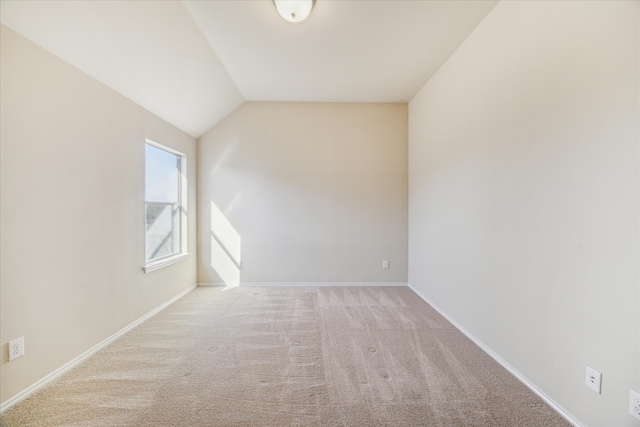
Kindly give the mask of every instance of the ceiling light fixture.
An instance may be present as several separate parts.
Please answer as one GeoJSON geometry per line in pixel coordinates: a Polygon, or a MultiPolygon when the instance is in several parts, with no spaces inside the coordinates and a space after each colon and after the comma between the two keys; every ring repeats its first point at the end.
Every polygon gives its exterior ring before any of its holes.
{"type": "Polygon", "coordinates": [[[307,19],[311,12],[315,4],[315,0],[272,0],[282,18],[289,22],[298,23],[307,19]]]}

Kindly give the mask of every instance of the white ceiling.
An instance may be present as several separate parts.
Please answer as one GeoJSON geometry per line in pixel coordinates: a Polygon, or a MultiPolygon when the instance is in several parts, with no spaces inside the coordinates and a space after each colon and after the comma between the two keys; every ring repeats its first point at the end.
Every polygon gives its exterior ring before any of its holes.
{"type": "Polygon", "coordinates": [[[471,1],[354,1],[318,0],[309,19],[301,24],[289,24],[279,17],[271,1],[185,1],[186,6],[247,100],[367,102],[407,102],[462,42],[494,6],[496,2],[471,1]]]}
{"type": "Polygon", "coordinates": [[[493,8],[498,0],[369,0],[318,0],[310,18],[301,24],[290,24],[280,18],[271,0],[163,1],[28,1],[0,0],[0,21],[140,105],[193,136],[199,137],[245,101],[374,102],[407,102],[424,84],[493,8]]]}
{"type": "Polygon", "coordinates": [[[6,25],[150,111],[193,136],[200,136],[245,101],[237,87],[182,3],[175,1],[2,1],[0,3],[0,20],[6,25]]]}

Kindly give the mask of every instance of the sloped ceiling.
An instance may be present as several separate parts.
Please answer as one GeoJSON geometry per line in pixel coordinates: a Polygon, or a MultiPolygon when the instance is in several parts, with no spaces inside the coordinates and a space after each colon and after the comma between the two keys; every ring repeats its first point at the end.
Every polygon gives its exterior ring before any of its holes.
{"type": "Polygon", "coordinates": [[[270,1],[185,1],[187,7],[247,100],[354,102],[407,102],[462,42],[494,6],[496,2],[470,1],[402,1],[358,0],[354,1],[318,0],[310,18],[302,24],[290,24],[282,20],[270,1]]]}
{"type": "Polygon", "coordinates": [[[197,138],[245,101],[231,77],[196,25],[183,3],[170,1],[1,1],[0,6],[0,19],[2,23],[36,43],[192,136],[197,138]]]}
{"type": "Polygon", "coordinates": [[[290,24],[280,18],[271,0],[163,1],[27,1],[1,0],[0,21],[4,24],[194,137],[199,137],[247,100],[330,102],[408,102],[498,2],[493,0],[422,0],[318,0],[310,18],[302,24],[290,24]]]}

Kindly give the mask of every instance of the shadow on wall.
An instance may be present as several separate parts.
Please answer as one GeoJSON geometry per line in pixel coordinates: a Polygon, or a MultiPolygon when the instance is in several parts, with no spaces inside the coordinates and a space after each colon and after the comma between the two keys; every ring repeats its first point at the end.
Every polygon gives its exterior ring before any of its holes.
{"type": "Polygon", "coordinates": [[[241,253],[241,237],[233,227],[224,215],[213,202],[210,203],[211,219],[211,266],[221,278],[225,285],[225,289],[237,287],[240,285],[241,253]]]}

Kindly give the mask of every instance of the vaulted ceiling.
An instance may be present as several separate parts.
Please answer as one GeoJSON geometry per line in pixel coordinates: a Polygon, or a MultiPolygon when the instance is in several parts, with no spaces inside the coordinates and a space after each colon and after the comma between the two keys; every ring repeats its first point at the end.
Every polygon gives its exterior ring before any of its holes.
{"type": "Polygon", "coordinates": [[[498,0],[317,0],[310,18],[301,24],[289,24],[279,16],[271,0],[150,1],[134,0],[32,1],[0,0],[0,21],[4,24],[194,137],[199,137],[245,101],[370,102],[407,102],[440,67],[496,4],[498,0]]]}

